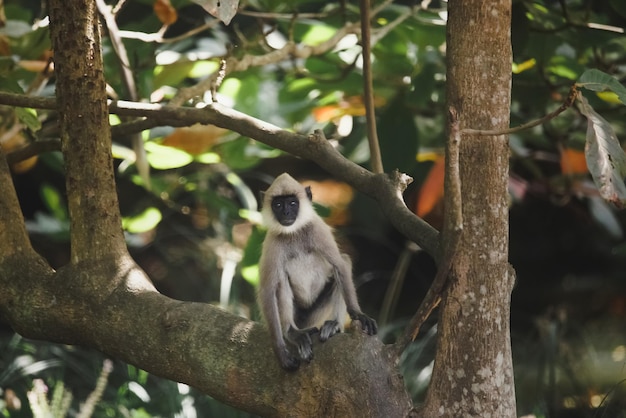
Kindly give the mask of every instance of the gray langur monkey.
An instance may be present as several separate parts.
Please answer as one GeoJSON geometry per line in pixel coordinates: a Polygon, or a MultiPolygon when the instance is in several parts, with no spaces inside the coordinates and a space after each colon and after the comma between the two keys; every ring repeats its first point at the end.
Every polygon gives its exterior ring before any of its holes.
{"type": "Polygon", "coordinates": [[[268,232],[263,245],[260,266],[259,304],[270,332],[274,350],[282,367],[287,370],[296,370],[302,360],[309,362],[313,357],[311,336],[319,332],[319,338],[322,342],[343,330],[347,313],[353,321],[359,321],[362,330],[371,336],[377,333],[376,321],[362,313],[358,303],[356,292],[352,279],[352,266],[349,256],[340,252],[331,229],[313,209],[311,187],[304,187],[285,172],[276,179],[264,194],[262,213],[268,232]],[[286,341],[297,350],[297,357],[289,351],[286,341]]]}

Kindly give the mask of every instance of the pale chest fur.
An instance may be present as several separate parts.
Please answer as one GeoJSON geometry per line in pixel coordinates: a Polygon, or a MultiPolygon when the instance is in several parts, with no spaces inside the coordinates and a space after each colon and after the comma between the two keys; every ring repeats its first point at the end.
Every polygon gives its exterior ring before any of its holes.
{"type": "Polygon", "coordinates": [[[332,274],[332,265],[316,251],[295,253],[287,259],[285,265],[285,269],[297,305],[304,308],[309,307],[316,299],[325,286],[332,274]]]}

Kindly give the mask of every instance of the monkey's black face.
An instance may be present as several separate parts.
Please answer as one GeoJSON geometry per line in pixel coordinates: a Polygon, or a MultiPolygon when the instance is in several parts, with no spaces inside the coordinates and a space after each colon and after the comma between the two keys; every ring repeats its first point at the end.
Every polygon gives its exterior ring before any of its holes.
{"type": "Polygon", "coordinates": [[[289,226],[295,223],[299,210],[299,201],[296,195],[284,195],[275,197],[272,199],[271,206],[274,216],[279,223],[284,226],[289,226]]]}

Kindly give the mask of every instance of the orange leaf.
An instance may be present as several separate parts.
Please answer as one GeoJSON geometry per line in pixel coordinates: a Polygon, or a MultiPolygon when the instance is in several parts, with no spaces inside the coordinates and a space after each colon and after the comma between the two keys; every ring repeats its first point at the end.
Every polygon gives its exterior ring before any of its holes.
{"type": "MultiPolygon", "coordinates": [[[[361,96],[350,96],[335,104],[320,106],[313,109],[313,115],[318,122],[322,122],[335,121],[345,115],[356,116],[365,116],[365,107],[361,96]]],[[[379,107],[385,104],[385,99],[381,97],[374,97],[374,103],[375,107],[379,107]]]]}
{"type": "Polygon", "coordinates": [[[569,148],[562,148],[561,151],[560,165],[563,174],[586,174],[588,171],[585,155],[583,151],[581,151],[569,148]]]}
{"type": "Polygon", "coordinates": [[[321,106],[313,108],[313,116],[317,122],[327,122],[339,117],[343,115],[344,113],[338,104],[333,105],[321,106]]]}
{"type": "Polygon", "coordinates": [[[17,62],[19,66],[27,71],[40,73],[45,71],[49,66],[52,67],[48,61],[38,60],[21,60],[17,62]]]}
{"type": "Polygon", "coordinates": [[[438,202],[443,198],[444,192],[445,157],[442,155],[437,157],[434,164],[431,168],[420,190],[418,197],[416,212],[418,216],[423,217],[432,211],[438,202]]]}
{"type": "Polygon", "coordinates": [[[198,125],[187,127],[179,128],[175,130],[169,135],[163,139],[162,144],[180,149],[190,154],[195,155],[201,154],[209,150],[227,131],[227,130],[211,125],[198,125]]]}
{"type": "MultiPolygon", "coordinates": [[[[5,153],[9,153],[20,149],[27,146],[27,141],[22,134],[19,132],[8,139],[0,145],[5,153]]],[[[18,174],[24,173],[30,170],[36,163],[39,157],[35,156],[29,158],[12,164],[11,167],[13,171],[18,174]]]]}
{"type": "Polygon", "coordinates": [[[177,13],[175,8],[171,5],[170,0],[156,0],[154,4],[153,9],[156,15],[161,22],[165,25],[170,25],[176,22],[177,18],[177,13]]]}
{"type": "Polygon", "coordinates": [[[320,181],[305,180],[301,183],[306,186],[311,186],[313,195],[313,200],[329,208],[330,212],[329,216],[324,219],[329,225],[334,226],[344,225],[348,223],[350,215],[349,206],[354,197],[354,191],[351,186],[345,183],[330,179],[320,181]]]}

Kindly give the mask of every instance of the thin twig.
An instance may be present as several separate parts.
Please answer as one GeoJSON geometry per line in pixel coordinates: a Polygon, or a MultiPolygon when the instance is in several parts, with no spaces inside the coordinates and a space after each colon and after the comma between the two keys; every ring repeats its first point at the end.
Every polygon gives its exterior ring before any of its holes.
{"type": "Polygon", "coordinates": [[[363,97],[366,113],[367,133],[372,171],[376,173],[382,173],[384,172],[376,126],[372,75],[371,60],[370,29],[370,7],[369,0],[361,0],[360,4],[361,8],[361,36],[363,67],[363,74],[364,92],[363,97]]]}
{"type": "Polygon", "coordinates": [[[457,112],[454,108],[449,108],[450,122],[448,148],[448,162],[447,167],[449,183],[447,189],[450,195],[451,208],[447,209],[446,232],[446,241],[444,245],[444,252],[435,277],[420,306],[407,327],[404,335],[397,343],[397,351],[400,355],[416,337],[421,327],[440,302],[448,282],[448,278],[457,252],[460,244],[463,227],[462,209],[461,186],[459,167],[459,147],[461,136],[457,112]]]}
{"type": "Polygon", "coordinates": [[[115,6],[113,6],[112,11],[113,15],[116,16],[118,15],[125,5],[126,1],[127,0],[119,0],[115,6]]]}
{"type": "Polygon", "coordinates": [[[372,34],[370,41],[371,45],[375,45],[376,44],[389,33],[407,19],[411,17],[416,13],[413,8],[409,8],[402,13],[393,20],[383,26],[372,34]]]}
{"type": "Polygon", "coordinates": [[[254,11],[246,10],[240,10],[236,13],[239,15],[243,15],[263,19],[290,20],[296,15],[300,18],[305,19],[324,19],[332,16],[338,13],[339,9],[336,9],[329,12],[313,13],[301,13],[297,12],[289,13],[263,12],[254,11]]]}
{"type": "Polygon", "coordinates": [[[149,34],[147,33],[132,31],[120,30],[119,34],[121,38],[130,39],[135,39],[150,43],[152,42],[165,44],[177,42],[191,37],[199,33],[217,26],[220,22],[219,20],[215,19],[207,22],[180,35],[169,38],[164,38],[165,31],[170,26],[164,25],[158,32],[149,34]]]}
{"type": "MultiPolygon", "coordinates": [[[[282,61],[291,58],[296,58],[305,59],[311,56],[320,55],[334,48],[340,40],[349,34],[356,34],[359,30],[359,26],[352,23],[348,23],[341,28],[328,40],[316,45],[298,45],[293,42],[288,42],[281,48],[262,55],[252,55],[248,54],[240,59],[233,57],[226,58],[226,75],[236,72],[244,71],[250,68],[262,66],[282,61]]],[[[181,88],[176,95],[169,103],[173,105],[181,105],[193,97],[200,96],[209,90],[219,76],[217,72],[193,86],[186,88],[181,88]]]]}
{"type": "MultiPolygon", "coordinates": [[[[112,12],[112,8],[105,3],[104,0],[96,0],[96,4],[99,12],[105,20],[110,40],[121,67],[122,73],[122,79],[127,90],[128,96],[132,101],[138,101],[139,97],[130,62],[125,46],[120,35],[120,31],[116,21],[116,15],[112,12]]],[[[147,159],[147,155],[141,135],[137,133],[131,136],[132,147],[136,157],[135,163],[140,175],[149,190],[151,188],[150,167],[147,159]]]]}
{"type": "Polygon", "coordinates": [[[571,88],[568,96],[565,101],[561,104],[559,108],[539,119],[520,125],[516,127],[499,130],[481,130],[465,128],[461,130],[461,134],[475,135],[490,136],[505,135],[525,130],[542,124],[554,118],[569,108],[573,105],[579,93],[578,87],[575,83],[571,88]]]}
{"type": "Polygon", "coordinates": [[[119,61],[122,72],[122,78],[128,93],[131,100],[136,101],[138,100],[136,87],[134,77],[131,68],[126,49],[119,35],[119,29],[115,20],[115,16],[111,11],[111,7],[106,4],[103,0],[96,0],[96,4],[99,12],[103,17],[106,23],[110,40],[114,51],[119,61]]]}

